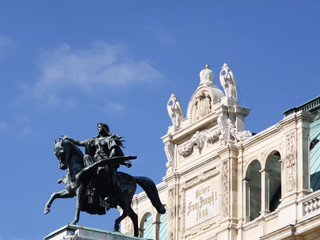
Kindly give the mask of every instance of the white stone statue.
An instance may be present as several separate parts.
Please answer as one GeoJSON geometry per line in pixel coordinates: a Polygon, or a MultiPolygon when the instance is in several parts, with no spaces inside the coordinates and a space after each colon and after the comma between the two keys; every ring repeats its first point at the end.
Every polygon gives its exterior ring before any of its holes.
{"type": "MultiPolygon", "coordinates": [[[[167,160],[168,160],[166,164],[167,170],[166,174],[167,173],[168,174],[172,173],[175,163],[174,165],[174,160],[175,146],[176,148],[175,144],[173,144],[170,140],[165,146],[164,148],[166,156],[167,156],[167,160]]],[[[172,139],[172,136],[171,137],[172,139]]]]}
{"type": "Polygon", "coordinates": [[[229,98],[237,99],[237,90],[236,81],[232,71],[229,68],[227,64],[228,63],[224,63],[219,76],[220,80],[220,82],[224,90],[226,96],[229,98]]]}
{"type": "Polygon", "coordinates": [[[176,99],[174,92],[169,99],[167,106],[168,113],[172,121],[172,122],[174,129],[175,130],[179,129],[181,125],[181,122],[183,118],[183,112],[180,103],[177,98],[176,99]]]}

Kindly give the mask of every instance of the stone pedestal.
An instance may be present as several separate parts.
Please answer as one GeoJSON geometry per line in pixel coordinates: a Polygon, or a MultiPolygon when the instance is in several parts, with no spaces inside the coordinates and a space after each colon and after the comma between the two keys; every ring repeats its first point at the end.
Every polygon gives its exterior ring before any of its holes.
{"type": "Polygon", "coordinates": [[[69,224],[51,233],[43,239],[46,240],[140,240],[143,238],[139,238],[126,235],[117,232],[113,232],[102,230],[84,227],[76,225],[73,225],[69,224]]]}

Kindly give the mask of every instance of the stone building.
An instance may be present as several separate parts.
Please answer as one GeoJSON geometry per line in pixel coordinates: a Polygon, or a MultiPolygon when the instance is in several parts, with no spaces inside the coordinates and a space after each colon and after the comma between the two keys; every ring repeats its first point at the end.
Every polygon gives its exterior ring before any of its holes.
{"type": "MultiPolygon", "coordinates": [[[[234,76],[228,65],[224,64],[219,75],[219,79],[224,92],[214,84],[214,74],[208,67],[200,72],[200,84],[191,97],[185,118],[179,102],[173,93],[167,105],[172,124],[162,138],[167,159],[167,171],[162,183],[157,185],[161,200],[167,206],[167,215],[159,216],[143,192],[135,196],[132,207],[139,217],[140,237],[174,240],[173,239],[251,240],[298,239],[320,239],[320,166],[320,102],[320,96],[298,107],[287,110],[280,122],[256,134],[245,130],[245,118],[251,110],[238,105],[237,88],[234,76]]],[[[125,219],[122,224],[122,233],[132,234],[131,220],[125,219]]]]}

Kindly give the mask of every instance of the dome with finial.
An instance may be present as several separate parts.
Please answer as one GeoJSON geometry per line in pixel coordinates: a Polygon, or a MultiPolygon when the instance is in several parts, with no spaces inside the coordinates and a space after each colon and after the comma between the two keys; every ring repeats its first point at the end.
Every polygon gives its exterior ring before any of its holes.
{"type": "Polygon", "coordinates": [[[188,104],[187,117],[190,121],[192,123],[202,119],[211,114],[214,113],[214,109],[213,105],[221,99],[224,95],[222,91],[214,84],[214,75],[213,71],[209,69],[209,65],[206,63],[206,68],[200,72],[200,84],[196,90],[193,94],[188,104]]]}
{"type": "Polygon", "coordinates": [[[203,69],[200,73],[200,86],[203,85],[214,85],[214,75],[213,71],[209,69],[209,65],[207,63],[205,69],[203,69]]]}

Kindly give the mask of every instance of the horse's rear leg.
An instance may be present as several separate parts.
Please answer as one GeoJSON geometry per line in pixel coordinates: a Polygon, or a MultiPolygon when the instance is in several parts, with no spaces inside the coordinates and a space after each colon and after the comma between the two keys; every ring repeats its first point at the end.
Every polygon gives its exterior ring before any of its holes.
{"type": "Polygon", "coordinates": [[[61,192],[56,192],[52,194],[48,202],[46,203],[44,211],[44,214],[46,214],[50,212],[50,208],[53,202],[56,198],[71,198],[75,196],[75,194],[70,192],[65,189],[66,190],[59,191],[61,192]]]}
{"type": "Polygon", "coordinates": [[[134,227],[134,236],[137,237],[138,237],[138,217],[136,213],[131,209],[133,208],[130,208],[129,216],[131,219],[133,223],[134,227]]]}
{"type": "Polygon", "coordinates": [[[125,217],[129,216],[131,219],[133,223],[134,227],[134,236],[137,237],[138,237],[138,217],[132,209],[131,207],[129,210],[129,211],[124,210],[121,216],[115,220],[114,229],[115,232],[118,232],[120,227],[120,223],[125,217]]]}
{"type": "Polygon", "coordinates": [[[88,184],[80,184],[77,190],[77,196],[76,211],[74,219],[71,223],[71,224],[75,224],[78,223],[80,215],[80,212],[83,205],[83,200],[84,202],[86,192],[85,192],[87,185],[88,184]]]}

